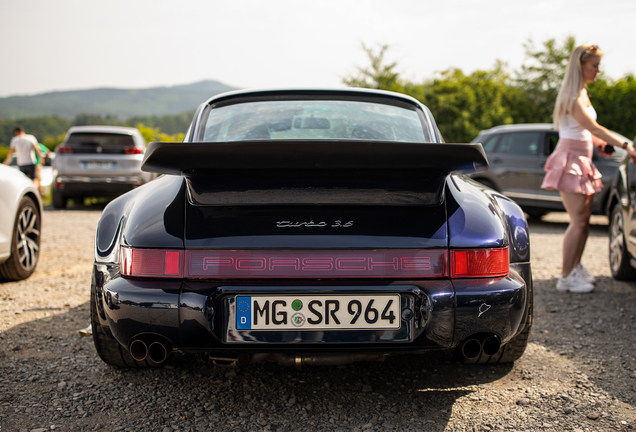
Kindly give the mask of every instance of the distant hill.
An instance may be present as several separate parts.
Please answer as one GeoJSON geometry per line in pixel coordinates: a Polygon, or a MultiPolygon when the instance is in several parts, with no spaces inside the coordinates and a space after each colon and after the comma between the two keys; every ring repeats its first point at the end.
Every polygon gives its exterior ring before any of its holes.
{"type": "Polygon", "coordinates": [[[9,119],[22,119],[34,117],[53,115],[72,118],[79,114],[110,115],[123,119],[141,116],[156,116],[177,114],[194,109],[208,98],[220,93],[237,89],[216,81],[208,80],[191,84],[168,87],[160,87],[141,89],[127,89],[105,88],[82,90],[53,92],[27,96],[15,96],[0,98],[0,118],[9,119]]]}

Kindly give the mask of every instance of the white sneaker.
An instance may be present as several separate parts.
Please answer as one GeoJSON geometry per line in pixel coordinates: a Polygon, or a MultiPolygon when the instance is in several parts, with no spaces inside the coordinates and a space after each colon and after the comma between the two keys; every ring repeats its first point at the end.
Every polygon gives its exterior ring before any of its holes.
{"type": "Polygon", "coordinates": [[[576,271],[572,270],[570,274],[565,278],[560,275],[557,284],[557,290],[567,292],[567,291],[577,293],[588,293],[594,290],[594,285],[591,284],[582,280],[577,277],[578,275],[576,271]]]}
{"type": "Polygon", "coordinates": [[[579,263],[577,267],[576,266],[574,270],[576,271],[578,278],[588,283],[593,284],[596,282],[596,279],[579,263]]]}

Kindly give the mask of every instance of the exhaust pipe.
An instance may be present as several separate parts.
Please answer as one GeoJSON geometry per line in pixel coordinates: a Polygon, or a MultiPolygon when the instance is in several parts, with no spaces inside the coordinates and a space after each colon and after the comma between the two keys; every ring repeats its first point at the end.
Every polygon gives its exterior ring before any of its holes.
{"type": "Polygon", "coordinates": [[[466,339],[458,348],[461,353],[461,357],[471,363],[481,361],[481,356],[484,355],[488,357],[496,355],[501,348],[501,340],[497,335],[490,333],[474,334],[470,339],[466,339]]]}
{"type": "Polygon", "coordinates": [[[168,357],[172,349],[172,345],[168,340],[152,334],[139,334],[131,341],[129,348],[129,353],[133,359],[139,362],[148,361],[157,365],[163,363],[168,357]]]}
{"type": "Polygon", "coordinates": [[[462,354],[465,358],[469,360],[476,359],[481,354],[482,350],[482,345],[480,341],[476,339],[470,339],[463,343],[462,348],[462,354]]]}
{"type": "Polygon", "coordinates": [[[148,348],[148,355],[151,361],[155,363],[161,363],[166,360],[168,355],[168,351],[162,343],[158,342],[152,342],[148,348]]]}
{"type": "Polygon", "coordinates": [[[501,342],[500,342],[499,338],[493,335],[485,338],[482,344],[482,349],[484,354],[488,356],[492,356],[496,354],[499,350],[501,346],[501,342]]]}
{"type": "Polygon", "coordinates": [[[141,361],[145,360],[148,355],[148,347],[144,341],[137,339],[131,342],[129,350],[130,354],[133,358],[133,359],[137,361],[141,361]]]}

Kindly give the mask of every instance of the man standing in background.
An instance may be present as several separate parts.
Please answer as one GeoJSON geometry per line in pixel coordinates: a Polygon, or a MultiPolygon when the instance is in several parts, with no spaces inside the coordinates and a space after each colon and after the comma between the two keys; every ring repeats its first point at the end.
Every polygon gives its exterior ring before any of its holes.
{"type": "Polygon", "coordinates": [[[4,162],[5,165],[9,165],[11,159],[14,152],[16,152],[18,168],[33,181],[37,178],[36,173],[36,161],[35,154],[38,154],[41,159],[43,157],[39,147],[37,139],[32,135],[26,134],[22,126],[16,126],[14,130],[14,137],[11,139],[9,152],[4,162]]]}

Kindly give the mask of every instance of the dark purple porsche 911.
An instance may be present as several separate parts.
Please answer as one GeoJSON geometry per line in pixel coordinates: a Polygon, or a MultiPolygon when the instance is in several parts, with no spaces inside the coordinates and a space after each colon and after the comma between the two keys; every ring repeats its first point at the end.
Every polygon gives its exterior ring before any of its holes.
{"type": "Polygon", "coordinates": [[[105,362],[116,366],[151,367],[165,363],[174,351],[202,353],[219,362],[275,361],[289,365],[336,365],[401,353],[425,354],[429,350],[452,350],[461,361],[480,363],[512,362],[520,357],[526,348],[532,324],[532,285],[528,231],[523,212],[514,202],[462,175],[489,167],[481,144],[445,144],[429,110],[412,97],[366,89],[240,91],[217,96],[200,105],[183,143],[151,143],[141,169],[163,176],[112,201],[105,209],[98,225],[91,293],[91,316],[96,350],[105,362]]]}

